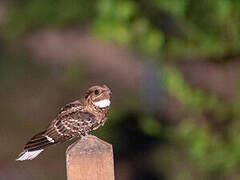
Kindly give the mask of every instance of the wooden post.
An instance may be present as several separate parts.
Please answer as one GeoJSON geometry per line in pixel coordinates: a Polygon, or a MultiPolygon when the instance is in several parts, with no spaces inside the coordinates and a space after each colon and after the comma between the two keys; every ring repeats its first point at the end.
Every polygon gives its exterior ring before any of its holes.
{"type": "Polygon", "coordinates": [[[66,152],[67,178],[69,180],[114,180],[114,171],[113,154],[112,145],[105,142],[101,140],[94,136],[89,135],[89,136],[85,138],[80,140],[68,147],[66,152]]]}

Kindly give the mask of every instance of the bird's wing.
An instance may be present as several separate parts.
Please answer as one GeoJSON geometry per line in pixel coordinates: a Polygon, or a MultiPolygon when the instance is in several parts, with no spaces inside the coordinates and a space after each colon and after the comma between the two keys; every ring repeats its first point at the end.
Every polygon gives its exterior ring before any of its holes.
{"type": "Polygon", "coordinates": [[[61,108],[59,113],[58,113],[57,117],[61,117],[70,114],[68,113],[72,113],[78,111],[82,111],[84,106],[83,100],[81,99],[79,100],[77,100],[73,102],[67,104],[63,107],[61,108]]]}
{"type": "Polygon", "coordinates": [[[62,142],[77,136],[85,135],[87,133],[92,130],[95,125],[96,119],[95,115],[92,114],[83,110],[83,105],[78,102],[74,102],[76,103],[71,103],[62,108],[56,118],[50,125],[46,132],[47,136],[54,139],[54,141],[62,142]]]}
{"type": "Polygon", "coordinates": [[[24,151],[18,156],[17,160],[21,161],[25,160],[29,160],[33,159],[41,153],[44,149],[45,148],[51,145],[61,142],[63,142],[74,137],[80,136],[92,129],[91,128],[91,125],[94,124],[95,120],[95,116],[93,114],[86,112],[83,111],[83,104],[79,101],[75,101],[72,103],[68,104],[60,110],[59,114],[57,116],[54,121],[53,120],[48,129],[47,130],[37,134],[30,139],[27,143],[24,148],[24,151]]]}

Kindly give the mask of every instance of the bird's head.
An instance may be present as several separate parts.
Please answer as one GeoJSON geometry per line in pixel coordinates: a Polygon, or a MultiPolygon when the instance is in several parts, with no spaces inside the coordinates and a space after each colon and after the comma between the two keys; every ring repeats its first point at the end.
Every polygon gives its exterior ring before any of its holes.
{"type": "Polygon", "coordinates": [[[105,85],[101,86],[93,86],[90,88],[88,90],[86,94],[85,99],[90,103],[91,103],[95,106],[99,108],[105,108],[109,107],[111,103],[110,98],[111,100],[111,90],[105,85]]]}

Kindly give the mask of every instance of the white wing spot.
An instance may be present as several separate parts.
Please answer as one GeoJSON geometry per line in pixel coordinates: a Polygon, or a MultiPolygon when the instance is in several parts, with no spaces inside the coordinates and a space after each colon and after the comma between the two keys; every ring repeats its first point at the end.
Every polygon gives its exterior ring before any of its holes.
{"type": "Polygon", "coordinates": [[[50,136],[45,136],[49,142],[55,143],[54,142],[53,138],[49,137],[50,136]]]}

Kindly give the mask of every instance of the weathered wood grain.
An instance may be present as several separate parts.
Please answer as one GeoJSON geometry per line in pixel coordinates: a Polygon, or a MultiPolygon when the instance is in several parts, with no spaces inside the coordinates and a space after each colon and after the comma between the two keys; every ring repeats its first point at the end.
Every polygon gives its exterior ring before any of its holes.
{"type": "Polygon", "coordinates": [[[66,154],[67,176],[68,180],[114,180],[114,171],[113,154],[112,145],[105,142],[101,140],[94,136],[88,136],[88,137],[80,140],[70,146],[69,147],[66,152],[66,154]]]}

